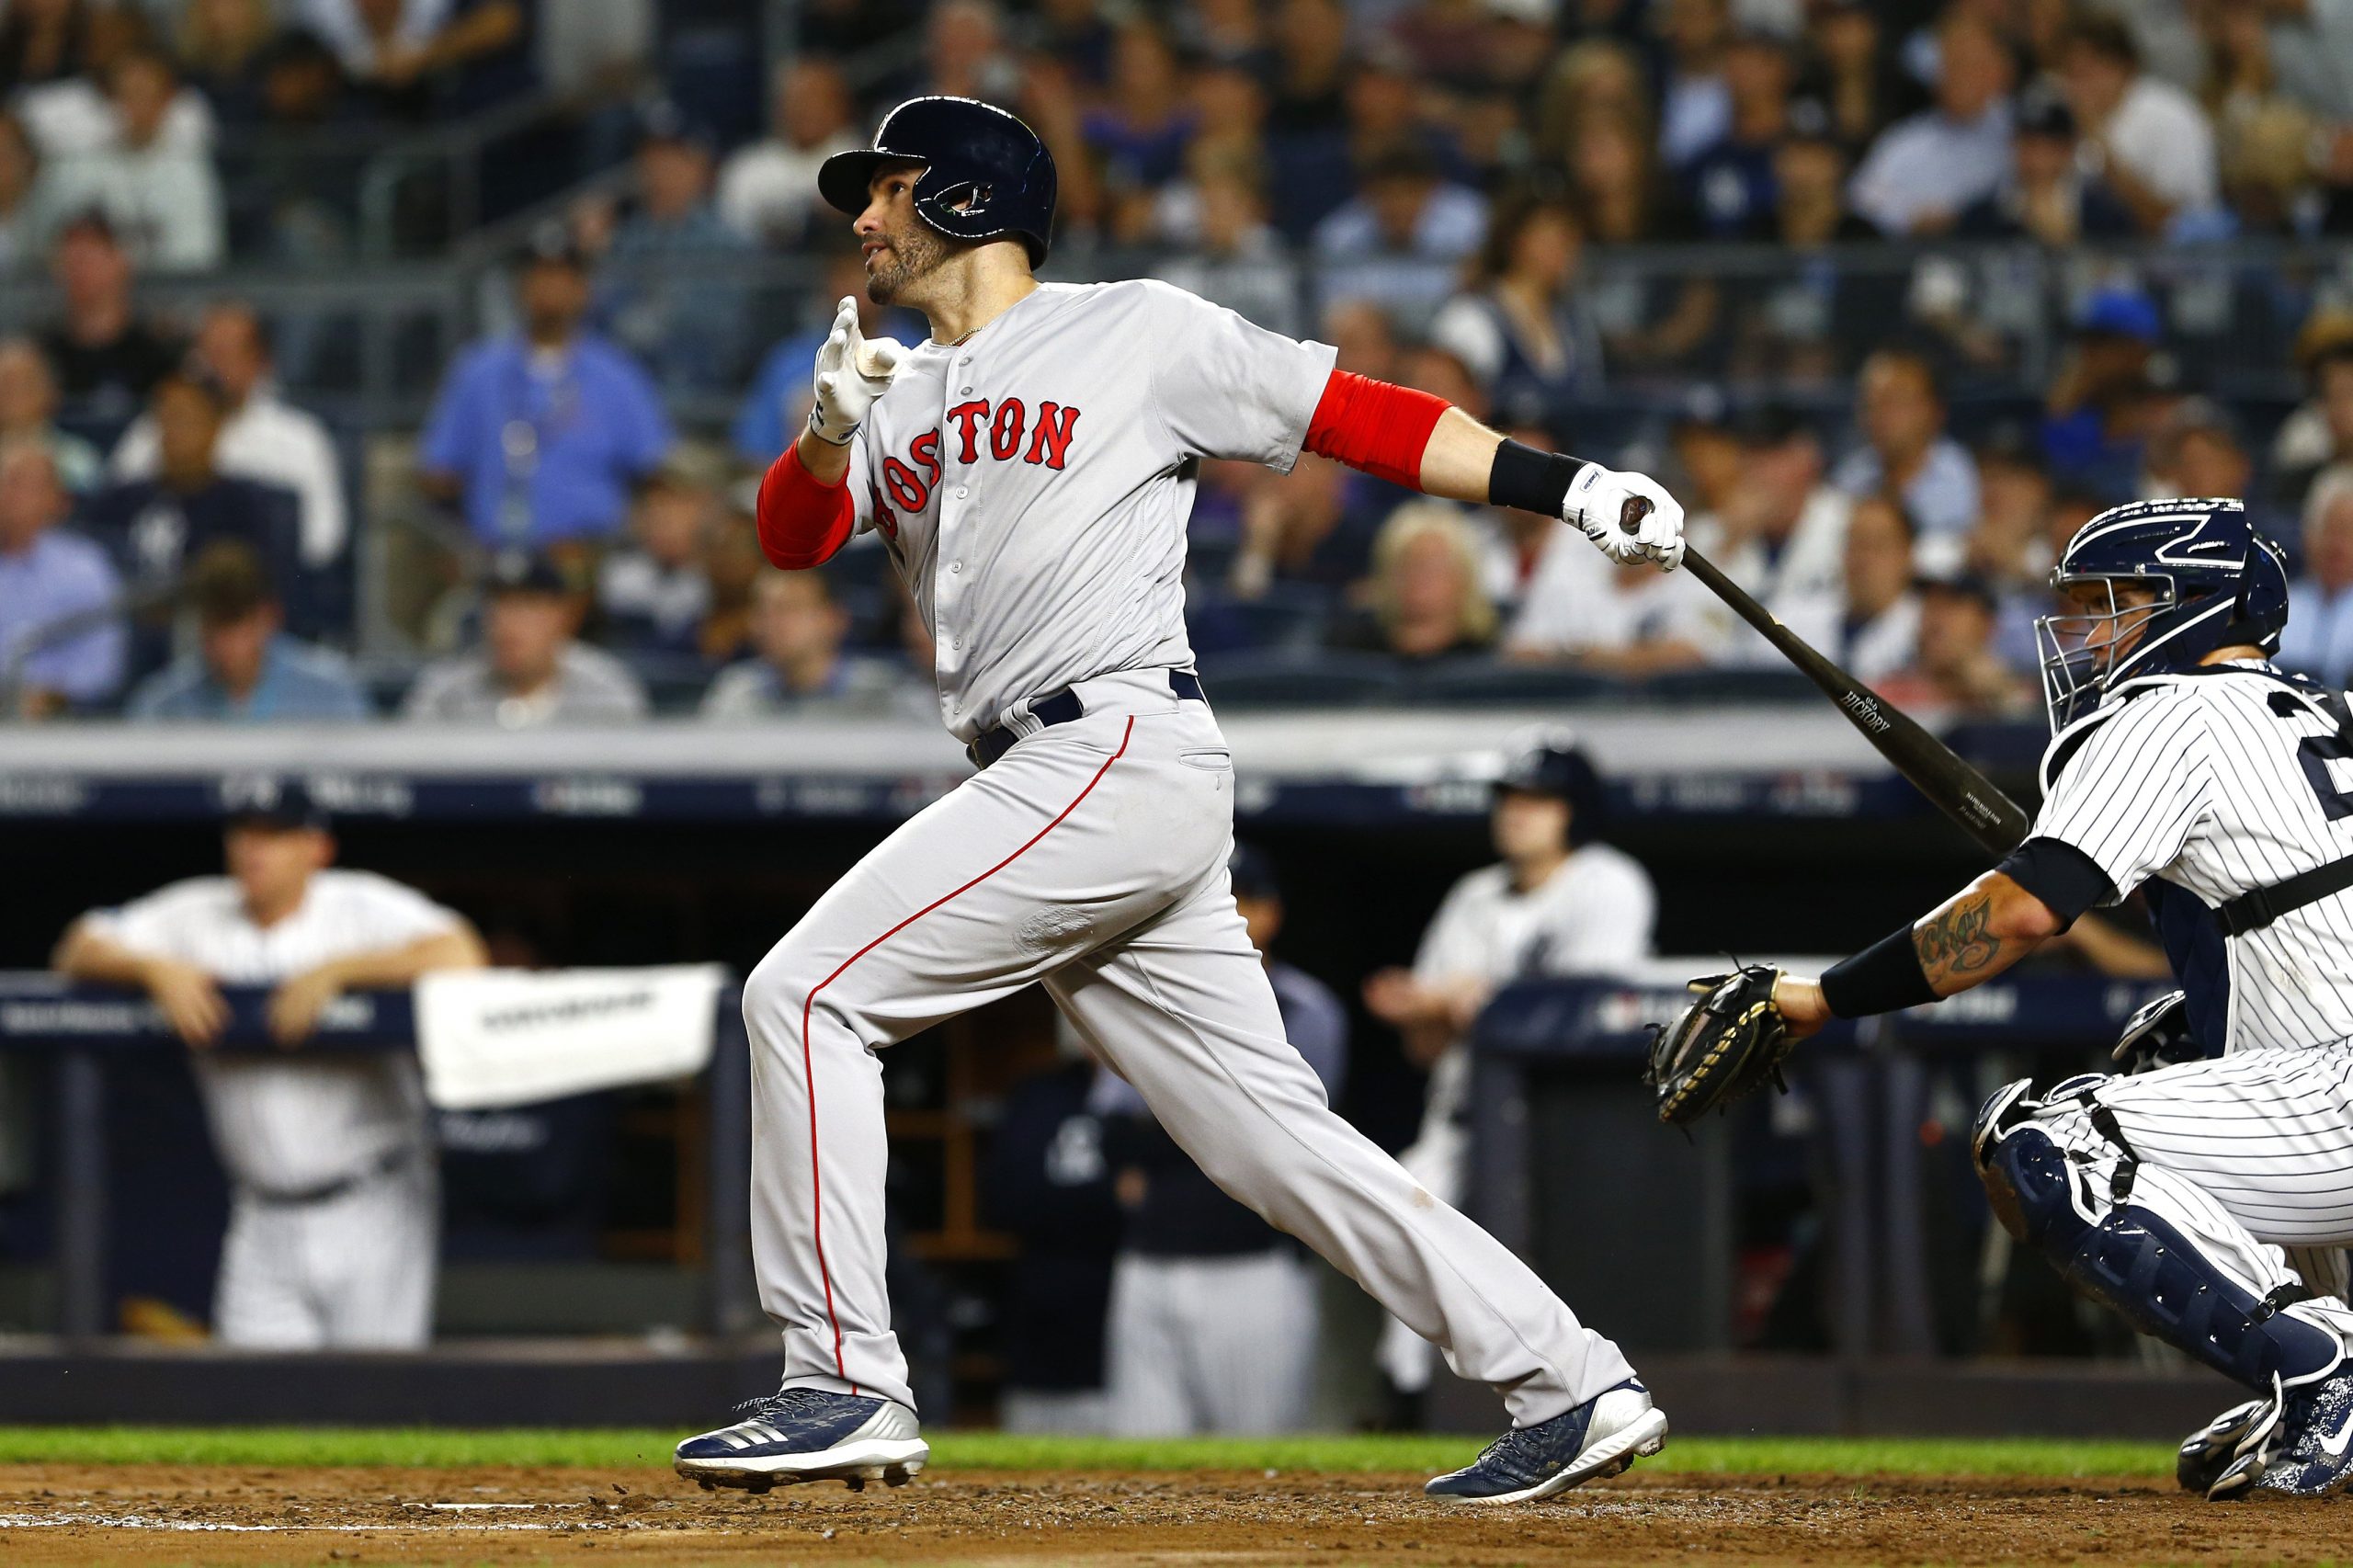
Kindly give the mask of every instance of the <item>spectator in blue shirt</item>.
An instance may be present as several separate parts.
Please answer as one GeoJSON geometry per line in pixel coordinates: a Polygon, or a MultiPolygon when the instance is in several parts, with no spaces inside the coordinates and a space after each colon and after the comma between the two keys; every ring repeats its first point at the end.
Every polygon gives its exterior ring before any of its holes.
{"type": "Polygon", "coordinates": [[[72,706],[99,703],[113,694],[123,679],[125,630],[112,608],[119,591],[118,577],[102,547],[56,528],[67,513],[67,500],[48,450],[33,441],[0,446],[0,717],[45,718],[72,706]]]}
{"type": "Polygon", "coordinates": [[[561,541],[608,537],[625,523],[631,486],[660,465],[673,442],[671,430],[651,379],[628,355],[580,327],[592,294],[585,259],[561,230],[537,237],[517,280],[523,330],[471,346],[449,372],[419,445],[420,483],[430,497],[458,504],[470,528],[487,544],[543,548],[561,541]]]}
{"type": "Polygon", "coordinates": [[[2160,407],[2149,369],[2163,333],[2156,302],[2134,287],[2110,286],[2097,290],[2077,309],[2073,330],[2074,341],[2051,386],[2041,434],[2045,453],[2054,475],[2117,503],[2137,495],[2147,438],[2160,407]]]}
{"type": "Polygon", "coordinates": [[[345,662],[330,651],[300,642],[283,632],[283,613],[267,568],[247,544],[224,539],[203,549],[188,570],[185,594],[195,608],[199,629],[197,647],[134,688],[125,710],[133,720],[246,722],[359,721],[370,716],[370,705],[345,662]]]}

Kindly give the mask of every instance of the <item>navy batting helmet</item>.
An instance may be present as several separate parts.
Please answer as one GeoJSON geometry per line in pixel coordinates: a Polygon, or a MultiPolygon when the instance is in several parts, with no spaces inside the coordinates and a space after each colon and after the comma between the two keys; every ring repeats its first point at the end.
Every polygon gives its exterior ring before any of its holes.
{"type": "Polygon", "coordinates": [[[1032,267],[1041,264],[1048,253],[1058,181],[1052,159],[1041,138],[1012,113],[975,99],[937,96],[910,99],[891,111],[879,127],[870,148],[835,153],[820,167],[819,192],[830,204],[855,217],[868,206],[870,183],[879,168],[891,163],[926,165],[912,192],[915,210],[932,228],[955,238],[977,241],[1016,234],[1024,241],[1032,267]]]}
{"type": "Polygon", "coordinates": [[[2072,593],[2082,608],[2037,619],[2046,699],[2054,732],[2090,710],[2087,702],[2133,678],[2189,669],[2218,649],[2241,643],[2274,653],[2288,615],[2287,576],[2279,549],[2252,530],[2239,500],[2211,498],[2135,503],[2106,510],[2083,526],[2069,542],[2050,576],[2053,588],[2072,593]],[[2154,591],[2154,601],[2144,605],[2121,605],[2115,592],[2120,583],[2154,591]]]}
{"type": "Polygon", "coordinates": [[[1601,824],[1605,798],[1600,778],[1584,750],[1565,732],[1543,731],[1517,737],[1494,784],[1496,790],[1547,795],[1564,800],[1572,808],[1571,841],[1581,843],[1593,836],[1601,824]]]}

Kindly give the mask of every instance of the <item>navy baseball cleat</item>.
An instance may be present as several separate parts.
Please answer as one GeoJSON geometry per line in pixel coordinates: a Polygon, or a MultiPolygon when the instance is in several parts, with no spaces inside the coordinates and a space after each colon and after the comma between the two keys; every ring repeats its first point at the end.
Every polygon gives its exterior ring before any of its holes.
{"type": "Polygon", "coordinates": [[[2237,1458],[2209,1488],[2208,1496],[2213,1500],[2262,1496],[2324,1496],[2353,1491],[2353,1373],[2341,1370],[2305,1388],[2288,1392],[2283,1416],[2268,1437],[2237,1458]]]}
{"type": "Polygon", "coordinates": [[[1471,1466],[1431,1480],[1424,1488],[1427,1495],[1475,1504],[1506,1504],[1544,1498],[1597,1477],[1614,1475],[1630,1467],[1635,1458],[1660,1453],[1669,1428],[1665,1415],[1653,1406],[1649,1392],[1638,1379],[1629,1379],[1559,1416],[1532,1426],[1512,1430],[1484,1449],[1471,1466]]]}
{"type": "Polygon", "coordinates": [[[902,1486],[925,1468],[929,1454],[914,1411],[884,1399],[801,1388],[789,1388],[736,1407],[752,1413],[744,1421],[686,1439],[676,1447],[674,1462],[676,1472],[709,1488],[723,1485],[764,1494],[777,1484],[838,1479],[859,1490],[869,1479],[902,1486]]]}
{"type": "Polygon", "coordinates": [[[2210,1495],[2218,1482],[2243,1458],[2259,1449],[2275,1432],[2281,1418],[2281,1403],[2277,1396],[2256,1399],[2228,1409],[2182,1443],[2177,1452],[2177,1479],[2183,1491],[2210,1495]]]}

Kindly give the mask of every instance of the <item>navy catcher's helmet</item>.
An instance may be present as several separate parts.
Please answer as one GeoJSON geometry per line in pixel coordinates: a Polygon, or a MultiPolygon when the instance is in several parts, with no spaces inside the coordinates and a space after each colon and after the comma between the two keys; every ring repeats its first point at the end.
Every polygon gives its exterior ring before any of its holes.
{"type": "Polygon", "coordinates": [[[2287,576],[2279,549],[2252,530],[2240,500],[2208,498],[2142,502],[2110,508],[2087,522],[2070,541],[2050,576],[2053,587],[2072,595],[2082,608],[2041,617],[2036,623],[2046,699],[2054,733],[2096,704],[2099,696],[2135,677],[2188,670],[2219,648],[2245,643],[2274,653],[2288,614],[2287,576]],[[2126,606],[2117,602],[2118,584],[2153,590],[2156,599],[2148,605],[2126,606]]]}
{"type": "Polygon", "coordinates": [[[1497,790],[1548,795],[1565,801],[1571,807],[1570,836],[1573,843],[1582,843],[1595,835],[1601,824],[1605,798],[1599,776],[1585,752],[1565,731],[1543,731],[1518,737],[1494,786],[1497,790]]]}
{"type": "Polygon", "coordinates": [[[835,153],[820,167],[819,192],[833,206],[856,217],[869,205],[869,185],[879,167],[891,164],[925,165],[912,194],[915,210],[932,228],[955,238],[976,241],[1017,234],[1024,242],[1033,267],[1042,263],[1048,252],[1057,193],[1056,167],[1042,140],[1015,115],[976,99],[938,96],[910,99],[891,111],[877,130],[871,148],[835,153]]]}

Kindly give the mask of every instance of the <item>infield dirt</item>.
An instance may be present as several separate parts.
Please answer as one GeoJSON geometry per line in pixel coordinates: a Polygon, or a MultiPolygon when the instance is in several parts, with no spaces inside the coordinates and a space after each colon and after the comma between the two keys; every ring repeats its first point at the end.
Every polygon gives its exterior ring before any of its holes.
{"type": "Polygon", "coordinates": [[[1416,1478],[1289,1474],[926,1474],[906,1488],[790,1487],[761,1498],[698,1490],[661,1470],[437,1470],[24,1465],[0,1468],[0,1562],[15,1565],[212,1563],[1513,1563],[1574,1560],[1581,1564],[2122,1563],[2313,1563],[2345,1558],[2353,1543],[2353,1506],[2338,1503],[2211,1505],[2146,1483],[1631,1475],[1535,1506],[1480,1512],[1423,1501],[1416,1478]]]}

